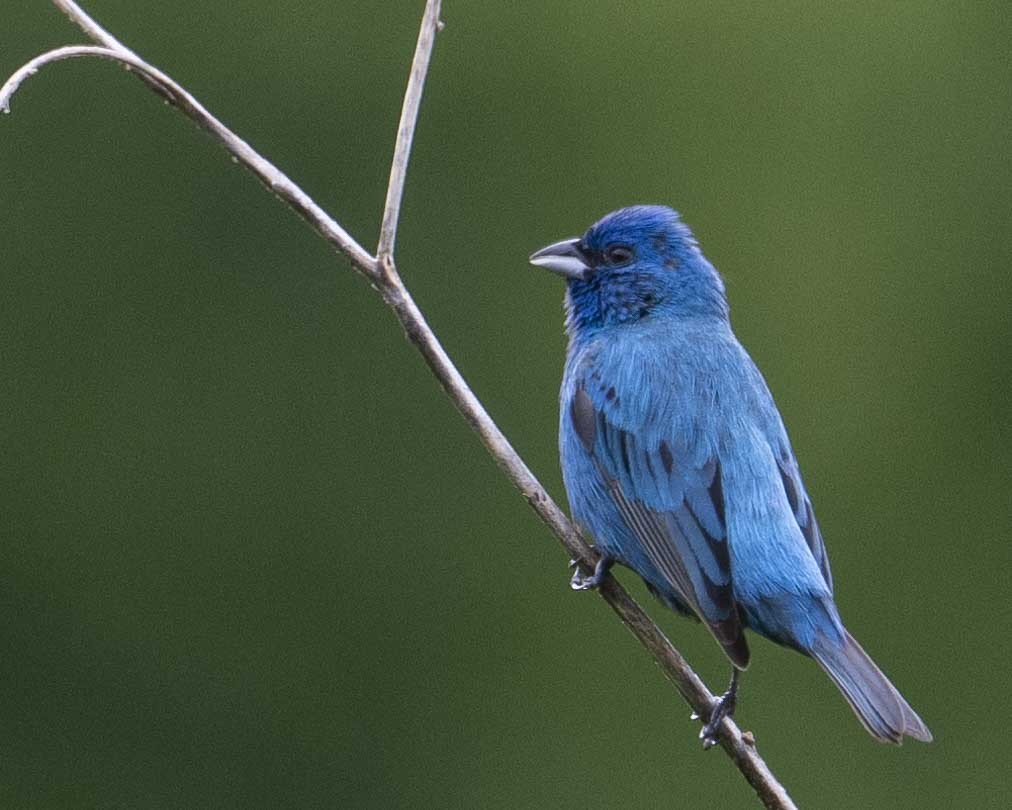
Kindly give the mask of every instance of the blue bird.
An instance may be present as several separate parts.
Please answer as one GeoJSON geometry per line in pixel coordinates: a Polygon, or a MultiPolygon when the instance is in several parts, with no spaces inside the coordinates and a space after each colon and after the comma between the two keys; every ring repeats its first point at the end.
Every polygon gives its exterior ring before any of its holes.
{"type": "Polygon", "coordinates": [[[560,398],[560,449],[563,474],[573,516],[594,538],[600,558],[592,576],[576,570],[572,585],[577,590],[598,587],[614,563],[625,565],[641,576],[652,593],[671,609],[702,621],[733,664],[730,688],[716,703],[700,735],[706,747],[715,744],[721,719],[734,713],[740,672],[750,664],[745,628],[814,658],[838,687],[868,732],[879,741],[900,743],[905,735],[927,743],[932,733],[843,625],[833,599],[833,582],[825,546],[780,414],[761,374],[732,331],[723,281],[676,212],[666,206],[634,206],[609,213],[579,237],[558,242],[533,253],[531,263],[565,276],[569,344],[560,398]]]}

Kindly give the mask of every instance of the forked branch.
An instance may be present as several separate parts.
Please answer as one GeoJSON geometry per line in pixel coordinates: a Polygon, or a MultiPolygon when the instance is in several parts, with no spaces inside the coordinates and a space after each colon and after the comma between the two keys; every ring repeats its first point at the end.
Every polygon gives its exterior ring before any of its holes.
{"type": "MultiPolygon", "coordinates": [[[[370,281],[394,312],[405,331],[461,414],[475,429],[490,454],[562,544],[567,553],[590,571],[597,557],[514,449],[479,401],[440,344],[397,273],[393,255],[407,169],[422,93],[436,34],[440,27],[440,0],[427,0],[402,110],[376,256],[372,255],[280,170],[219,121],[184,88],[122,44],[71,0],[53,0],[98,46],[69,46],[45,53],[20,68],[0,89],[0,110],[8,112],[10,100],[24,80],[48,64],[73,57],[92,56],[120,62],[210,134],[271,191],[308,222],[315,231],[349,259],[353,267],[370,281]]],[[[694,711],[707,718],[715,698],[659,628],[612,576],[608,578],[599,592],[632,633],[639,640],[694,711]]],[[[759,755],[749,734],[744,736],[732,719],[725,718],[720,725],[720,743],[768,809],[793,810],[795,805],[759,755]]]]}

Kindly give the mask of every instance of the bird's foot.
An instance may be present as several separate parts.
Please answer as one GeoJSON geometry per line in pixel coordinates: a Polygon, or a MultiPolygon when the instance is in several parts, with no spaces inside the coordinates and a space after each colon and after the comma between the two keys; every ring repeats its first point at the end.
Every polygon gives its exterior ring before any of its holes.
{"type": "MultiPolygon", "coordinates": [[[[722,720],[726,717],[732,717],[736,708],[736,691],[730,690],[717,699],[711,711],[709,719],[700,732],[699,737],[702,741],[704,750],[708,750],[718,743],[718,730],[722,720]]],[[[694,714],[692,719],[700,719],[698,715],[694,714]]]]}
{"type": "MultiPolygon", "coordinates": [[[[703,743],[704,751],[711,748],[718,743],[718,729],[723,719],[732,717],[735,711],[737,703],[737,694],[740,677],[740,671],[733,667],[731,680],[727,691],[719,698],[715,702],[711,710],[709,719],[701,730],[699,736],[703,743]]],[[[695,712],[691,718],[695,720],[701,719],[695,712]]]]}
{"type": "Polygon", "coordinates": [[[614,563],[613,559],[602,554],[599,558],[591,575],[587,576],[579,567],[579,562],[575,559],[570,561],[570,567],[575,569],[570,584],[572,589],[580,591],[597,589],[602,583],[614,563]]]}

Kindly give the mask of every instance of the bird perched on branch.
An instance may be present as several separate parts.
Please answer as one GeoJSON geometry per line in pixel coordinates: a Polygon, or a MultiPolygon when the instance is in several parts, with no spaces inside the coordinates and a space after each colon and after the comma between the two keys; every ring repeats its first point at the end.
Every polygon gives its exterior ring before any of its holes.
{"type": "Polygon", "coordinates": [[[813,657],[839,688],[869,733],[879,741],[899,743],[904,736],[930,742],[932,733],[843,625],[833,600],[833,583],[826,549],[782,420],[764,379],[732,331],[723,282],[675,211],[663,206],[636,206],[609,213],[579,237],[561,241],[533,253],[530,262],[564,276],[569,344],[561,395],[560,446],[563,474],[573,516],[593,536],[600,558],[592,575],[576,570],[572,582],[574,589],[596,588],[616,561],[634,570],[665,605],[704,623],[733,665],[730,688],[716,703],[700,734],[706,748],[716,743],[719,722],[735,710],[739,673],[750,664],[745,628],[813,657]]]}

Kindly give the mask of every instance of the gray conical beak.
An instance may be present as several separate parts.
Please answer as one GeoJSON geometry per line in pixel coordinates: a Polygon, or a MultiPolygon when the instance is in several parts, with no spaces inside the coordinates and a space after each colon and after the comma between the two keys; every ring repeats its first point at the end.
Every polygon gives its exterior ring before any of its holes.
{"type": "Polygon", "coordinates": [[[554,272],[568,279],[577,280],[582,280],[589,267],[583,255],[579,249],[579,238],[571,238],[554,243],[535,252],[528,258],[531,264],[554,272]]]}

